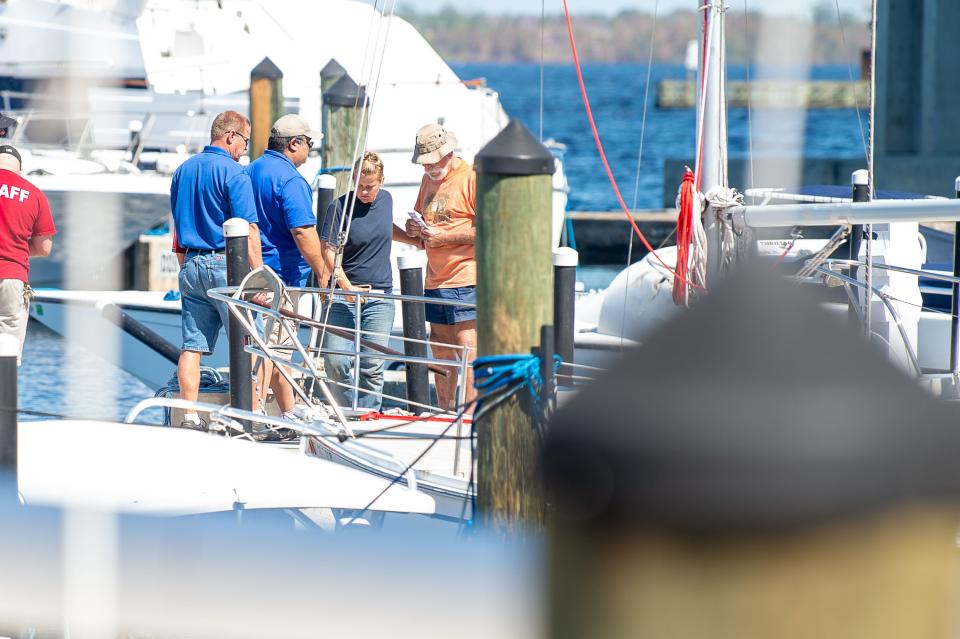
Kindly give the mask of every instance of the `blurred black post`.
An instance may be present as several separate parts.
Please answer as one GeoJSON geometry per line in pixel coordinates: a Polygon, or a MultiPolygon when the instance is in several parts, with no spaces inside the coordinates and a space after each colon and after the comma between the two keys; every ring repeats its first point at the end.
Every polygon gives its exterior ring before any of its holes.
{"type": "Polygon", "coordinates": [[[540,359],[540,371],[542,383],[540,399],[545,410],[548,414],[552,408],[553,395],[553,391],[555,383],[554,372],[554,355],[556,351],[555,330],[553,326],[547,325],[541,326],[539,351],[540,359]]]}
{"type": "MultiPolygon", "coordinates": [[[[228,322],[229,357],[230,379],[230,403],[234,408],[252,411],[252,358],[245,352],[246,336],[238,319],[231,312],[228,322]]],[[[229,286],[238,286],[250,271],[248,245],[249,223],[239,218],[231,218],[224,223],[224,232],[226,240],[227,281],[229,286]]],[[[248,421],[242,421],[245,431],[252,432],[252,424],[248,421]]]]}
{"type": "Polygon", "coordinates": [[[574,312],[576,285],[576,273],[578,261],[578,252],[570,247],[561,247],[553,250],[554,282],[554,321],[556,353],[563,359],[563,365],[558,373],[557,380],[558,384],[567,384],[572,385],[572,379],[566,376],[573,374],[573,367],[568,365],[574,363],[574,312]]]}
{"type": "MultiPolygon", "coordinates": [[[[852,185],[852,202],[867,202],[871,200],[868,171],[862,169],[853,172],[851,177],[852,185]]],[[[852,225],[848,240],[849,260],[858,260],[864,232],[864,225],[852,225]]],[[[856,326],[860,325],[860,320],[851,302],[848,312],[848,318],[852,325],[856,326]]],[[[870,303],[871,296],[868,291],[862,297],[866,304],[870,303]]],[[[856,271],[851,266],[850,273],[851,278],[856,277],[856,271]]],[[[855,290],[851,292],[855,295],[859,292],[855,290]]],[[[866,312],[865,308],[861,310],[866,312]]]]}
{"type": "MultiPolygon", "coordinates": [[[[854,202],[867,202],[871,200],[869,184],[869,174],[867,170],[862,169],[853,172],[852,177],[852,198],[854,202]]],[[[849,259],[854,260],[858,258],[859,252],[863,237],[864,225],[853,225],[848,243],[849,249],[849,259]]]]}
{"type": "Polygon", "coordinates": [[[318,190],[317,209],[316,213],[317,219],[317,231],[319,236],[328,208],[335,198],[336,186],[336,178],[331,174],[322,174],[318,180],[318,190]]]}
{"type": "Polygon", "coordinates": [[[18,413],[18,370],[17,359],[20,347],[19,340],[13,335],[0,335],[0,471],[17,472],[17,450],[18,444],[17,435],[18,413]]]}
{"type": "MultiPolygon", "coordinates": [[[[413,357],[427,357],[425,309],[424,304],[406,301],[402,303],[403,331],[406,339],[404,343],[404,354],[413,357]]],[[[406,382],[406,392],[409,411],[419,413],[425,410],[423,405],[430,406],[430,393],[428,369],[425,364],[408,362],[405,366],[406,382]]],[[[424,254],[420,252],[412,252],[400,255],[397,259],[402,295],[424,296],[423,278],[424,254]]]]}

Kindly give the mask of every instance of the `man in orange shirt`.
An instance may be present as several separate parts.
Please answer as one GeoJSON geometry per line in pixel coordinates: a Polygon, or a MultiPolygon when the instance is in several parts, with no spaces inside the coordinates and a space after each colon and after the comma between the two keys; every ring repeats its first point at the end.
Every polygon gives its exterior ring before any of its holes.
{"type": "MultiPolygon", "coordinates": [[[[423,226],[411,219],[406,223],[406,233],[411,238],[419,238],[427,252],[427,271],[424,296],[470,304],[476,304],[475,220],[476,216],[476,175],[473,167],[454,153],[457,143],[455,135],[438,124],[429,124],[418,130],[412,162],[423,166],[425,174],[422,180],[415,208],[425,222],[423,226]]],[[[431,323],[431,342],[434,356],[441,359],[456,359],[462,350],[444,344],[469,347],[468,358],[471,362],[476,354],[476,308],[435,304],[426,304],[426,319],[431,323]]],[[[451,375],[436,378],[436,389],[440,407],[449,410],[456,406],[457,370],[451,366],[451,375]]],[[[462,381],[466,386],[466,398],[468,402],[474,397],[472,368],[468,368],[467,379],[462,381]]]]}

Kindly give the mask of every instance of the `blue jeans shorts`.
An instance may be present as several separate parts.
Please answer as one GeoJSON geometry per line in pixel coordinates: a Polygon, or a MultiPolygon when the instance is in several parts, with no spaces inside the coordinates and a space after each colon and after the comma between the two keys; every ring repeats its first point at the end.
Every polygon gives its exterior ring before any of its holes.
{"type": "Polygon", "coordinates": [[[208,289],[227,286],[226,256],[222,253],[198,252],[188,251],[178,277],[182,304],[182,350],[210,354],[214,351],[221,328],[227,324],[227,309],[225,304],[214,301],[207,296],[208,289]]]}
{"type": "MultiPolygon", "coordinates": [[[[467,307],[450,305],[425,304],[425,312],[426,320],[431,323],[450,325],[476,319],[476,311],[474,306],[467,307]]],[[[476,304],[476,286],[433,289],[425,290],[424,295],[428,297],[446,300],[462,302],[466,304],[476,304]]]]}

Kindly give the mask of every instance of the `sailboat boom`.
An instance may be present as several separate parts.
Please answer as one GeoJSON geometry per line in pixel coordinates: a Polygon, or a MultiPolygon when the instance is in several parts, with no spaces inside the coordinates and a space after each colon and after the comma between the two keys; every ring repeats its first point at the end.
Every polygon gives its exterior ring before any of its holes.
{"type": "Polygon", "coordinates": [[[834,226],[842,224],[872,224],[903,222],[960,222],[960,200],[942,199],[908,199],[904,200],[878,200],[863,202],[761,206],[756,205],[731,207],[728,212],[736,228],[750,227],[755,228],[784,227],[797,225],[812,226],[834,226]]]}

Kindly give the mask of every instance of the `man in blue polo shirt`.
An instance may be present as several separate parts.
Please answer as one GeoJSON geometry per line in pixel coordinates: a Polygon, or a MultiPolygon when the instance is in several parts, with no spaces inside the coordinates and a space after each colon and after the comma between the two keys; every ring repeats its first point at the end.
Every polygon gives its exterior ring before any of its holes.
{"type": "MultiPolygon", "coordinates": [[[[183,163],[173,175],[171,186],[171,200],[178,255],[182,267],[178,277],[182,303],[182,324],[183,342],[177,370],[181,398],[196,401],[199,393],[201,356],[213,352],[221,327],[227,323],[227,310],[222,303],[214,303],[207,295],[208,289],[226,286],[225,240],[222,227],[226,219],[238,217],[251,223],[248,242],[250,266],[255,269],[261,265],[260,237],[256,208],[250,181],[237,162],[247,148],[251,132],[250,120],[235,111],[225,111],[214,119],[211,129],[211,142],[203,150],[183,163]]],[[[188,411],[181,426],[204,430],[205,426],[195,411],[188,411]]]]}
{"type": "Polygon", "coordinates": [[[316,229],[316,217],[313,210],[313,197],[310,185],[297,169],[306,162],[310,148],[323,137],[321,132],[312,129],[306,119],[299,115],[289,114],[278,119],[271,130],[267,149],[262,156],[245,169],[252,183],[262,237],[264,263],[274,269],[288,286],[305,286],[311,269],[321,272],[323,265],[320,243],[316,229]]]}
{"type": "MultiPolygon", "coordinates": [[[[311,187],[297,169],[306,162],[311,147],[322,138],[322,133],[312,129],[306,119],[298,115],[290,114],[279,118],[271,128],[267,151],[244,170],[251,178],[260,227],[264,263],[278,273],[287,286],[305,287],[311,268],[321,274],[324,266],[316,225],[311,187]]],[[[271,384],[279,407],[286,417],[292,417],[294,408],[294,394],[279,374],[275,373],[271,384]]]]}

